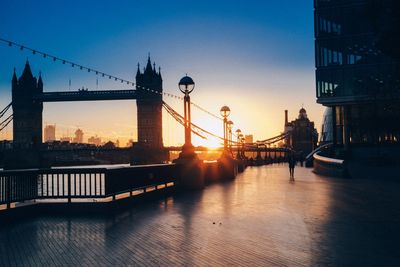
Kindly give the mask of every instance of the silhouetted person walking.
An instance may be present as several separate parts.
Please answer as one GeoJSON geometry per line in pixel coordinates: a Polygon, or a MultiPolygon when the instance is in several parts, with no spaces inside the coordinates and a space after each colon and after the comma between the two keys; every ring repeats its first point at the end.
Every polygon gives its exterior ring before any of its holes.
{"type": "Polygon", "coordinates": [[[296,162],[295,158],[293,154],[291,154],[289,158],[288,165],[289,163],[289,170],[290,176],[290,180],[294,180],[294,170],[296,163],[296,162]]]}

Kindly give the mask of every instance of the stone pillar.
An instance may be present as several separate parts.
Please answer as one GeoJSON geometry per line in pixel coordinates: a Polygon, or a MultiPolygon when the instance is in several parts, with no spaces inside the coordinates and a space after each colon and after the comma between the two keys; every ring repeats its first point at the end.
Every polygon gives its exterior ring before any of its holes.
{"type": "Polygon", "coordinates": [[[205,184],[204,179],[204,165],[202,161],[198,159],[197,154],[183,154],[183,151],[178,158],[173,162],[179,165],[179,186],[185,189],[192,190],[198,190],[203,189],[205,184]]]}
{"type": "Polygon", "coordinates": [[[223,180],[234,180],[238,172],[238,164],[236,160],[231,157],[228,153],[223,153],[221,157],[218,160],[219,165],[220,179],[223,180]]]}

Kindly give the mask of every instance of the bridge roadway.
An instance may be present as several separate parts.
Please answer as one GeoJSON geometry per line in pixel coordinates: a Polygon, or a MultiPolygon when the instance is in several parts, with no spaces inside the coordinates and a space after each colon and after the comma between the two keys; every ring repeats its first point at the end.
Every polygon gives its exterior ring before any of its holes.
{"type": "Polygon", "coordinates": [[[338,179],[317,176],[308,169],[297,167],[295,171],[296,182],[288,182],[287,165],[271,165],[259,167],[250,167],[231,182],[210,185],[200,192],[182,194],[133,206],[130,210],[109,217],[97,216],[44,216],[8,226],[0,225],[0,266],[64,266],[68,265],[83,266],[123,266],[127,265],[152,266],[307,266],[400,266],[399,245],[400,235],[399,180],[338,179]]]}
{"type": "Polygon", "coordinates": [[[90,90],[67,91],[57,92],[44,92],[40,94],[35,96],[34,99],[41,102],[54,102],[77,101],[88,101],[111,100],[118,100],[135,99],[137,98],[137,94],[136,90],[131,89],[129,90],[100,90],[94,91],[90,90]]]}

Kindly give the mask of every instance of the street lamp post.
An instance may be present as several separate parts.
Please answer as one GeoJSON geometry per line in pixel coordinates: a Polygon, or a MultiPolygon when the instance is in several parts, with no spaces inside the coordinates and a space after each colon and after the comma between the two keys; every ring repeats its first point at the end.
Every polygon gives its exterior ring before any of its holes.
{"type": "Polygon", "coordinates": [[[228,148],[228,139],[230,144],[231,142],[231,138],[232,128],[233,122],[229,121],[229,123],[227,118],[230,114],[230,109],[228,106],[224,106],[220,109],[220,113],[223,118],[224,132],[224,149],[219,161],[222,179],[225,179],[230,180],[235,178],[238,171],[238,165],[237,161],[233,159],[231,151],[229,153],[228,148]]]}
{"type": "Polygon", "coordinates": [[[196,190],[204,188],[204,169],[203,162],[198,158],[196,153],[194,147],[191,142],[191,115],[190,98],[189,94],[194,90],[195,84],[192,78],[187,76],[187,75],[180,80],[178,85],[180,90],[184,95],[184,119],[185,139],[185,143],[182,148],[182,152],[180,154],[178,159],[174,160],[174,162],[180,165],[178,176],[178,185],[189,190],[196,190]]]}
{"type": "Polygon", "coordinates": [[[237,156],[236,156],[238,159],[241,158],[241,154],[240,152],[241,146],[240,148],[241,140],[241,131],[242,130],[238,129],[234,132],[236,132],[237,142],[236,146],[237,148],[237,156]]]}
{"type": "Polygon", "coordinates": [[[233,124],[234,124],[230,119],[227,123],[228,137],[228,143],[229,149],[231,152],[232,154],[232,132],[233,124]]]}
{"type": "Polygon", "coordinates": [[[179,88],[182,93],[184,93],[184,117],[185,139],[185,143],[182,149],[183,154],[194,153],[194,149],[192,144],[191,141],[191,115],[190,102],[190,98],[189,94],[194,90],[195,84],[192,78],[188,76],[184,76],[179,82],[179,88]]]}
{"type": "Polygon", "coordinates": [[[240,136],[241,148],[241,156],[244,160],[246,158],[245,156],[244,147],[244,143],[245,139],[243,134],[241,132],[240,136]]]}
{"type": "Polygon", "coordinates": [[[227,118],[230,114],[230,108],[228,106],[224,106],[220,109],[220,113],[223,118],[223,122],[224,138],[224,152],[226,152],[228,145],[228,139],[227,122],[227,118]]]}

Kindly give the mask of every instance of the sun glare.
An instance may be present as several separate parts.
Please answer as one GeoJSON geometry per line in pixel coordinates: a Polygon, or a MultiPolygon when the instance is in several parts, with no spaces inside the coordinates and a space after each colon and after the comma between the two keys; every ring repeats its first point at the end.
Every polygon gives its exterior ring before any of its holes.
{"type": "Polygon", "coordinates": [[[207,148],[214,149],[218,148],[224,145],[220,143],[222,142],[221,141],[216,139],[217,138],[212,138],[205,140],[206,145],[205,143],[204,147],[205,145],[207,148]]]}
{"type": "MultiPolygon", "coordinates": [[[[195,122],[197,125],[202,125],[203,129],[217,135],[218,136],[223,137],[222,127],[222,122],[220,122],[216,120],[211,120],[207,119],[207,115],[201,114],[195,114],[195,122]],[[198,121],[202,121],[198,123],[197,124],[198,121]]],[[[194,146],[201,146],[206,147],[212,149],[218,148],[223,146],[223,141],[220,139],[213,136],[207,135],[209,134],[205,134],[203,135],[207,138],[205,139],[195,135],[192,135],[192,142],[194,146]]]]}

